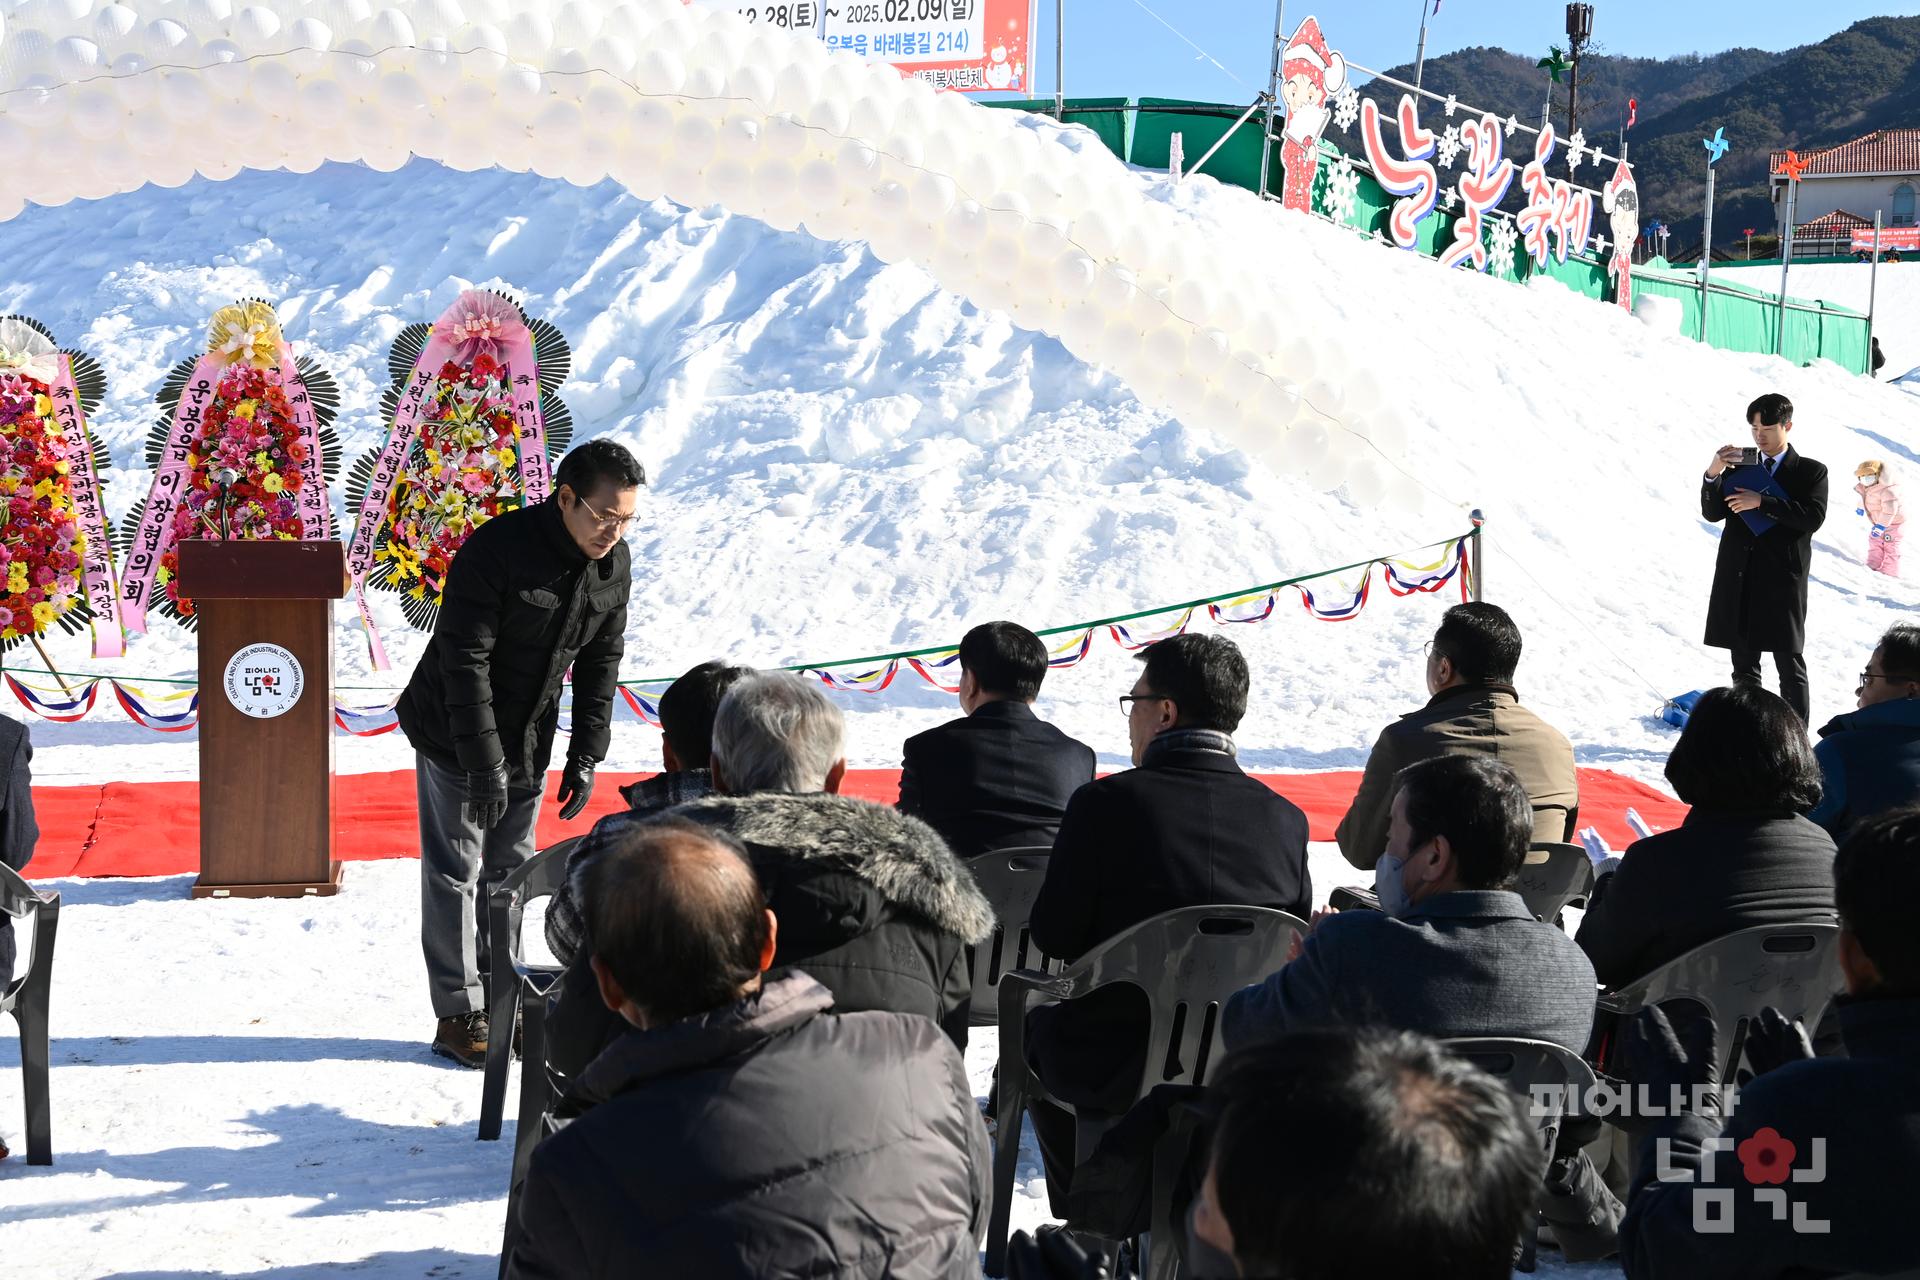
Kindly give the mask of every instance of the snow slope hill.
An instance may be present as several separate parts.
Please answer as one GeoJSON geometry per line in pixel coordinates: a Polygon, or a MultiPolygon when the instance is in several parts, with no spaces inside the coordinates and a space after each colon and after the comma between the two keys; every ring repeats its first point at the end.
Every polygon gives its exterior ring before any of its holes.
{"type": "MultiPolygon", "coordinates": [[[[29,212],[0,229],[0,308],[34,314],[106,363],[112,393],[95,426],[113,448],[112,510],[122,513],[149,483],[140,449],[163,370],[197,345],[211,309],[244,293],[277,300],[290,337],[340,376],[348,457],[375,445],[388,339],[472,283],[509,287],[571,337],[575,374],[564,389],[582,435],[609,434],[636,449],[655,480],[633,540],[638,575],[627,674],[665,677],[720,651],[755,664],[844,657],[955,640],[969,623],[1004,615],[1042,627],[1183,600],[1419,546],[1464,530],[1472,507],[1488,516],[1488,597],[1514,610],[1529,640],[1521,677],[1526,697],[1573,737],[1583,759],[1655,777],[1672,734],[1656,720],[1660,697],[1724,679],[1723,657],[1698,645],[1717,531],[1698,519],[1697,477],[1714,446],[1744,440],[1743,406],[1762,390],[1786,391],[1799,407],[1795,444],[1843,474],[1866,455],[1916,462],[1913,399],[1838,371],[1702,349],[1546,283],[1523,288],[1460,272],[1276,210],[1212,181],[1135,177],[1218,244],[1217,269],[1267,279],[1291,316],[1375,375],[1413,425],[1407,464],[1426,491],[1421,506],[1365,508],[1292,478],[1284,457],[1250,456],[1140,403],[1120,370],[1089,368],[1060,345],[939,290],[921,270],[712,210],[639,202],[611,184],[581,190],[523,175],[455,173],[419,160],[391,175],[333,164],[312,175],[263,174],[29,212]]],[[[1284,605],[1267,624],[1232,629],[1255,665],[1255,699],[1242,735],[1255,767],[1355,766],[1382,722],[1420,700],[1420,646],[1446,598],[1391,599],[1380,591],[1357,621],[1334,625],[1284,605]]],[[[1851,704],[1851,675],[1883,624],[1915,603],[1915,590],[1864,570],[1864,527],[1842,487],[1817,546],[1809,639],[1817,717],[1851,704]]],[[[69,730],[43,726],[46,776],[192,774],[192,754],[121,723],[100,718],[69,730]]],[[[1049,681],[1046,708],[1118,764],[1125,744],[1111,699],[1132,677],[1125,657],[1101,636],[1091,662],[1049,681]]],[[[892,764],[901,737],[949,712],[947,697],[909,675],[883,696],[847,695],[856,763],[892,764]]],[[[348,605],[339,610],[343,682],[397,687],[419,646],[387,597],[376,597],[397,670],[369,678],[348,605]]],[[[161,624],[114,669],[152,674],[189,668],[192,638],[161,624]]],[[[398,736],[342,746],[343,769],[405,765],[398,736]]],[[[645,768],[657,738],[630,723],[616,740],[614,764],[645,768]]],[[[57,646],[62,666],[87,669],[83,644],[57,646]]],[[[1882,291],[1920,289],[1886,272],[1882,291]]]]}

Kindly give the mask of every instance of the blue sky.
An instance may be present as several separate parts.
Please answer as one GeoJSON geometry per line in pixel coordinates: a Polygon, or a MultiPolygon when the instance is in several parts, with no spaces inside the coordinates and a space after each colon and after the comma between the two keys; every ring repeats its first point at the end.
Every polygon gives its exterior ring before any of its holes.
{"type": "MultiPolygon", "coordinates": [[[[1274,11],[1272,0],[1065,0],[1066,56],[1065,86],[1068,96],[1161,96],[1247,102],[1267,80],[1274,11]],[[1150,9],[1179,31],[1179,36],[1152,16],[1150,9]],[[1207,53],[1208,59],[1180,39],[1182,35],[1207,53]]],[[[1663,0],[1595,0],[1594,39],[1615,54],[1656,57],[1748,46],[1779,50],[1819,41],[1864,18],[1888,13],[1889,6],[1841,0],[1815,6],[1770,0],[1689,5],[1663,0]]],[[[1471,0],[1443,0],[1442,12],[1428,23],[1428,56],[1479,44],[1545,56],[1548,45],[1564,42],[1564,4],[1559,0],[1525,0],[1524,4],[1471,0]]],[[[1330,44],[1361,65],[1379,68],[1412,60],[1417,42],[1420,0],[1355,0],[1337,5],[1288,0],[1285,24],[1290,32],[1308,14],[1318,14],[1330,44]]],[[[1051,96],[1054,89],[1055,0],[1039,0],[1035,96],[1051,96]]],[[[1895,5],[1894,11],[1913,12],[1911,5],[1895,5]]]]}

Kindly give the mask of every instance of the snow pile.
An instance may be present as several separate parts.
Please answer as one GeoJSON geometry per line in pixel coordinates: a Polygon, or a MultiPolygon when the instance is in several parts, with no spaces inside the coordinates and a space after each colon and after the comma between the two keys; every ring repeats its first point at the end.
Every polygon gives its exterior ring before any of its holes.
{"type": "MultiPolygon", "coordinates": [[[[141,448],[160,376],[198,341],[211,308],[248,293],[275,299],[291,339],[341,378],[348,455],[375,446],[387,341],[471,284],[509,287],[572,338],[575,376],[565,389],[581,436],[608,434],[637,450],[655,480],[636,532],[628,675],[664,677],[715,655],[764,664],[952,642],[972,622],[1008,616],[1042,627],[1188,599],[1425,544],[1464,531],[1470,507],[1488,513],[1487,596],[1512,610],[1527,636],[1522,695],[1573,739],[1579,758],[1656,780],[1674,733],[1656,720],[1660,697],[1724,680],[1725,656],[1699,647],[1716,532],[1697,518],[1697,478],[1715,446],[1745,440],[1744,404],[1762,390],[1786,391],[1799,407],[1794,443],[1842,476],[1869,455],[1915,465],[1913,400],[1862,378],[1704,349],[1549,284],[1523,288],[1469,276],[1267,207],[1206,180],[1132,179],[1220,246],[1214,268],[1285,281],[1320,335],[1374,375],[1415,428],[1406,454],[1427,495],[1420,506],[1363,509],[1142,405],[1123,378],[938,290],[923,271],[735,217],[501,173],[457,174],[418,162],[390,175],[331,165],[308,177],[257,174],[28,213],[5,227],[0,309],[29,312],[103,359],[113,390],[95,426],[113,448],[116,515],[146,490],[141,448]]],[[[480,1080],[428,1058],[411,863],[355,866],[343,897],[319,903],[184,903],[182,881],[68,883],[56,1009],[56,1167],[4,1166],[8,1257],[43,1275],[261,1273],[366,1260],[369,1275],[491,1275],[509,1150],[470,1144],[480,1080]]],[[[1377,588],[1368,609],[1348,624],[1317,623],[1285,601],[1269,623],[1232,629],[1255,671],[1242,758],[1255,769],[1358,766],[1381,723],[1423,701],[1420,647],[1450,596],[1395,600],[1377,588]]],[[[1850,706],[1852,675],[1881,628],[1916,604],[1915,589],[1864,570],[1864,532],[1842,484],[1817,544],[1808,637],[1817,718],[1850,706]]],[[[35,723],[41,781],[194,776],[192,741],[151,734],[103,713],[75,727],[35,723]]],[[[1090,662],[1049,678],[1041,709],[1121,765],[1126,741],[1113,700],[1135,674],[1129,658],[1099,637],[1090,662]]],[[[953,713],[950,698],[906,675],[886,695],[843,695],[855,765],[893,765],[902,738],[953,713]]],[[[342,682],[397,686],[421,644],[378,597],[397,672],[368,674],[349,607],[337,611],[342,682]]],[[[115,671],[190,672],[192,638],[160,626],[115,671]]],[[[338,743],[342,771],[406,766],[398,736],[338,743]]],[[[623,720],[609,764],[629,770],[657,764],[657,734],[623,720]]],[[[17,1058],[0,1048],[0,1126],[17,1135],[17,1058]]],[[[1015,1225],[1043,1216],[1029,1161],[1015,1225]]],[[[1358,877],[1317,850],[1318,890],[1358,877]]],[[[968,1055],[981,1094],[994,1048],[987,1032],[968,1055]]],[[[66,669],[89,668],[81,641],[54,646],[66,669]]],[[[1920,307],[1919,288],[1885,272],[1881,287],[1920,307]]]]}
{"type": "MultiPolygon", "coordinates": [[[[1871,302],[1875,331],[1888,360],[1881,377],[1892,378],[1920,366],[1920,265],[1910,253],[1904,262],[1879,264],[1877,282],[1869,263],[1821,263],[1793,265],[1788,275],[1788,294],[1793,297],[1821,301],[1867,314],[1871,302]]],[[[1714,265],[1712,277],[1778,294],[1781,274],[1780,266],[1729,266],[1714,265]]]]}

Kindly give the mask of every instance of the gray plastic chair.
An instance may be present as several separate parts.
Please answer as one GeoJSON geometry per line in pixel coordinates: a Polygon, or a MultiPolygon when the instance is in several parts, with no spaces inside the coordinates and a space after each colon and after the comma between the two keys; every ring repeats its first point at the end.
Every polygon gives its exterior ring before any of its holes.
{"type": "Polygon", "coordinates": [[[59,893],[37,891],[15,870],[0,862],[0,913],[32,921],[32,937],[24,967],[0,994],[0,1013],[12,1013],[18,1028],[23,1075],[28,1165],[51,1165],[49,1023],[51,977],[60,905],[59,893]]]}
{"type": "Polygon", "coordinates": [[[969,1020],[971,1026],[997,1026],[997,991],[1002,976],[1019,968],[1056,972],[1060,963],[1042,955],[1030,942],[1027,922],[1044,879],[1050,847],[1022,847],[994,851],[967,859],[967,866],[992,907],[996,921],[992,937],[967,950],[972,992],[969,1020]]]}
{"type": "MultiPolygon", "coordinates": [[[[1748,1029],[1762,1008],[1771,1005],[1812,1029],[1843,984],[1837,948],[1838,924],[1817,923],[1754,926],[1705,943],[1639,980],[1600,997],[1599,1008],[1612,1024],[1611,1042],[1624,1028],[1626,1019],[1646,1006],[1686,999],[1703,1005],[1714,1019],[1719,1035],[1721,1081],[1731,1081],[1743,1056],[1748,1029]]],[[[1617,1060],[1612,1043],[1601,1043],[1595,1058],[1603,1073],[1612,1070],[1617,1060]]]]}
{"type": "MultiPolygon", "coordinates": [[[[1597,1080],[1590,1066],[1573,1050],[1545,1041],[1515,1038],[1476,1037],[1442,1040],[1443,1048],[1496,1077],[1528,1102],[1530,1116],[1536,1121],[1542,1146],[1542,1173],[1552,1158],[1560,1134],[1569,1092],[1582,1099],[1597,1080]]],[[[1538,1217],[1530,1213],[1523,1233],[1516,1270],[1531,1273],[1536,1267],[1538,1217]]]]}
{"type": "MultiPolygon", "coordinates": [[[[563,971],[558,967],[529,965],[521,949],[521,926],[527,904],[557,892],[565,876],[567,858],[580,839],[573,836],[533,855],[494,887],[487,902],[491,965],[488,976],[489,1039],[485,1063],[478,1140],[498,1140],[502,1126],[516,1007],[520,1015],[523,1063],[536,1065],[522,1070],[522,1120],[530,1082],[543,1100],[546,1086],[543,1064],[545,995],[563,971]]],[[[515,1146],[525,1137],[524,1122],[515,1146]]]]}
{"type": "Polygon", "coordinates": [[[1577,900],[1584,899],[1591,890],[1593,879],[1592,863],[1583,847],[1575,844],[1546,842],[1532,844],[1513,887],[1522,897],[1538,919],[1548,923],[1556,923],[1563,909],[1577,900]]]}
{"type": "MultiPolygon", "coordinates": [[[[1055,976],[1029,969],[1007,973],[999,984],[1000,1059],[993,1204],[987,1242],[987,1273],[996,1277],[1005,1275],[1011,1204],[1020,1138],[1029,1100],[1046,1100],[1072,1110],[1049,1095],[1027,1064],[1025,1037],[1026,1016],[1038,1003],[1078,998],[1106,986],[1125,983],[1142,989],[1151,1008],[1144,1073],[1134,1100],[1163,1083],[1204,1084],[1219,1057],[1220,1007],[1233,992],[1267,977],[1283,965],[1293,939],[1305,933],[1307,923],[1279,910],[1222,904],[1182,908],[1145,920],[1099,945],[1055,976]]],[[[1076,1134],[1076,1159],[1090,1152],[1112,1120],[1080,1119],[1076,1134]]]]}

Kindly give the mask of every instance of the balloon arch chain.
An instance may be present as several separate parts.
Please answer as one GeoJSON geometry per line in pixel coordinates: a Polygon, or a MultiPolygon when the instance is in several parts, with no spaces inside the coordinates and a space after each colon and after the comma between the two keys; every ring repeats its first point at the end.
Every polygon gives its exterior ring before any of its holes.
{"type": "MultiPolygon", "coordinates": [[[[41,93],[82,87],[97,81],[111,81],[155,75],[168,71],[204,71],[208,65],[246,66],[256,62],[277,62],[295,57],[374,60],[391,53],[430,54],[451,59],[496,58],[509,65],[513,60],[497,51],[478,48],[468,50],[436,49],[402,41],[367,50],[312,48],[246,53],[220,64],[153,62],[131,75],[108,73],[35,86],[41,93]]],[[[994,204],[991,196],[976,195],[955,175],[890,151],[881,143],[765,108],[768,120],[784,115],[796,128],[847,144],[856,144],[909,170],[942,178],[953,185],[956,206],[962,198],[976,203],[984,213],[1010,215],[1033,227],[1043,222],[1029,210],[994,204]]],[[[1458,505],[1372,438],[1346,421],[1340,406],[1329,409],[1308,392],[1320,390],[1320,384],[1302,378],[1291,394],[1301,409],[1321,419],[1328,431],[1338,431],[1357,440],[1372,457],[1422,491],[1450,505],[1458,505]]],[[[761,105],[738,94],[696,94],[679,90],[651,91],[626,75],[601,67],[570,69],[522,63],[540,76],[587,80],[596,76],[630,91],[636,98],[657,102],[752,108],[761,105]]],[[[1152,299],[1169,318],[1201,334],[1203,326],[1174,306],[1171,296],[1161,296],[1139,281],[1136,268],[1126,268],[1134,276],[1138,292],[1152,299]]],[[[1241,365],[1251,374],[1284,395],[1283,375],[1251,365],[1241,365]]],[[[1098,265],[1104,260],[1068,233],[1060,238],[1098,265]]],[[[0,103],[29,87],[20,85],[0,90],[0,103]]],[[[1225,357],[1234,364],[1241,364],[1237,352],[1225,357]]]]}
{"type": "MultiPolygon", "coordinates": [[[[1276,613],[1283,590],[1294,589],[1305,612],[1320,621],[1345,622],[1357,617],[1369,601],[1376,566],[1391,595],[1433,594],[1456,581],[1463,601],[1470,597],[1477,566],[1470,552],[1471,533],[1416,548],[1420,551],[1443,549],[1431,564],[1416,564],[1398,557],[1381,557],[1226,594],[1038,631],[1049,646],[1049,669],[1073,667],[1089,656],[1095,634],[1104,628],[1121,648],[1132,651],[1186,632],[1202,610],[1218,625],[1261,623],[1276,613]],[[1334,602],[1317,597],[1309,583],[1357,569],[1363,573],[1350,598],[1334,602]],[[1154,628],[1139,627],[1143,621],[1168,618],[1169,624],[1154,628]]],[[[183,732],[197,726],[199,691],[195,681],[147,677],[140,680],[60,672],[79,681],[69,689],[30,684],[7,671],[5,684],[22,706],[45,720],[72,724],[89,716],[104,684],[131,721],[156,732],[183,732]],[[143,684],[172,686],[165,692],[150,692],[143,684]]],[[[942,677],[960,660],[957,646],[951,645],[856,658],[795,664],[777,669],[813,676],[837,691],[876,694],[889,687],[904,665],[928,683],[952,694],[959,688],[942,677]]],[[[397,691],[389,700],[371,705],[334,704],[334,724],[340,731],[359,737],[379,736],[397,729],[397,691]]],[[[670,678],[620,681],[618,694],[639,720],[659,726],[658,701],[670,678]]],[[[563,709],[562,731],[570,730],[570,705],[563,709]]]]}

